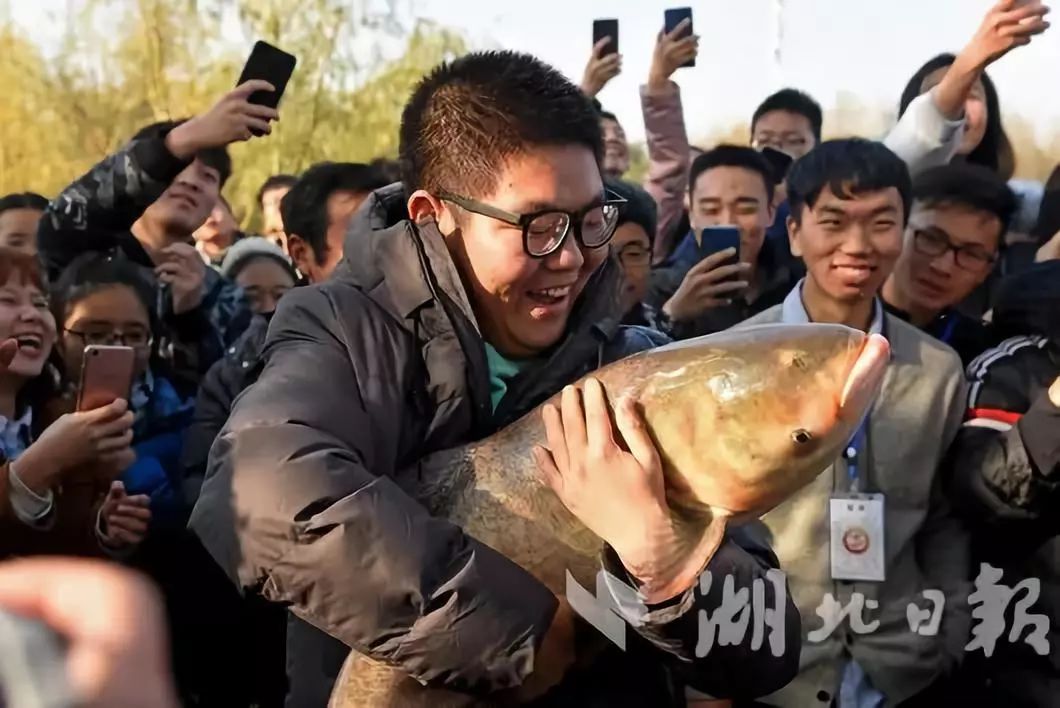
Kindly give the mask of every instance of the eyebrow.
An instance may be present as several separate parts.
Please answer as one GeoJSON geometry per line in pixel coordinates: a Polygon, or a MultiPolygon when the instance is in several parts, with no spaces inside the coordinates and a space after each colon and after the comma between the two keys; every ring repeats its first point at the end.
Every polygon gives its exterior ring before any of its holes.
{"type": "Polygon", "coordinates": [[[521,209],[514,209],[511,213],[522,214],[530,214],[538,212],[551,211],[568,211],[573,213],[596,206],[604,205],[605,199],[603,194],[596,196],[593,200],[573,209],[567,209],[554,203],[535,201],[524,204],[521,209]]]}

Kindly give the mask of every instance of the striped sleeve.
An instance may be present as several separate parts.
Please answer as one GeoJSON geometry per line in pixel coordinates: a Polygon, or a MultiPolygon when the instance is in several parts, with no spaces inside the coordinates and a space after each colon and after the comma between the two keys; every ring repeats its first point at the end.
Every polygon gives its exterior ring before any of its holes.
{"type": "Polygon", "coordinates": [[[1048,339],[1038,336],[1021,336],[1006,340],[996,347],[986,351],[970,363],[967,369],[967,377],[970,382],[967,409],[963,426],[987,428],[1003,432],[1010,430],[1020,419],[1029,406],[1029,401],[1009,398],[1007,394],[1015,393],[1015,387],[999,386],[996,373],[998,367],[1009,363],[1018,352],[1027,348],[1043,348],[1048,339]]]}

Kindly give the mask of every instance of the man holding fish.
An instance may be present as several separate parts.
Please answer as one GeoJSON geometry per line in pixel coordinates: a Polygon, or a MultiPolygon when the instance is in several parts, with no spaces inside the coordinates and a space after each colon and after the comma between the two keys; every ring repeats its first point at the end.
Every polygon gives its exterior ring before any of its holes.
{"type": "Polygon", "coordinates": [[[355,650],[333,699],[335,705],[457,705],[543,701],[563,705],[683,705],[686,684],[717,698],[751,699],[782,687],[797,671],[800,631],[795,605],[764,578],[778,565],[770,549],[735,526],[777,504],[815,476],[846,443],[877,391],[886,359],[886,342],[846,327],[769,328],[712,342],[692,341],[625,358],[666,341],[650,330],[619,327],[618,264],[607,253],[622,201],[603,188],[600,126],[589,100],[558,73],[529,56],[504,52],[469,55],[434,70],[413,93],[402,118],[403,184],[378,190],[351,223],[343,261],[332,280],[285,296],[271,324],[262,376],[239,400],[211,452],[209,470],[191,524],[213,556],[240,586],[290,606],[294,614],[355,650]],[[717,610],[726,577],[748,593],[757,579],[786,634],[783,649],[746,639],[697,656],[698,614],[717,610]],[[644,601],[625,652],[609,644],[576,617],[563,597],[567,573],[589,588],[600,566],[644,601]],[[707,593],[694,590],[704,568],[717,580],[707,593]],[[568,386],[598,367],[617,360],[592,379],[568,386]]]}

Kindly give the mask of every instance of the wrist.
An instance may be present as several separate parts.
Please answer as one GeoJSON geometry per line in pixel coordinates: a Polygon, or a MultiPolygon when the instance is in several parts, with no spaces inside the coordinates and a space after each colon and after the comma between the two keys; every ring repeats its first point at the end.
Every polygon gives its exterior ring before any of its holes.
{"type": "Polygon", "coordinates": [[[51,488],[62,471],[60,465],[36,445],[31,445],[16,460],[11,462],[11,468],[22,483],[31,491],[39,496],[44,496],[51,488]]]}
{"type": "Polygon", "coordinates": [[[663,315],[669,322],[674,323],[680,322],[682,319],[682,314],[680,308],[675,308],[674,304],[674,298],[671,298],[662,306],[661,311],[663,315]]]}
{"type": "Polygon", "coordinates": [[[193,122],[196,118],[192,118],[169,131],[165,138],[166,149],[176,158],[183,161],[190,160],[199,150],[195,142],[193,122]]]}
{"type": "Polygon", "coordinates": [[[650,92],[655,93],[664,91],[669,88],[671,82],[668,74],[653,67],[648,77],[647,87],[650,92]]]}

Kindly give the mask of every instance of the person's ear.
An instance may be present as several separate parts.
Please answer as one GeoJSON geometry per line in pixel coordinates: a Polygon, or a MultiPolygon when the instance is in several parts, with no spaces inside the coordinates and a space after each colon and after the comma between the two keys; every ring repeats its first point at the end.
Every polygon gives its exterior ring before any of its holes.
{"type": "Polygon", "coordinates": [[[288,234],[287,241],[287,249],[290,257],[297,270],[304,276],[309,277],[313,266],[314,256],[312,248],[309,247],[308,243],[299,236],[294,234],[288,234]]]}
{"type": "Polygon", "coordinates": [[[789,215],[786,221],[790,250],[793,256],[802,257],[803,255],[800,242],[801,230],[801,226],[798,220],[793,216],[789,215]]]}
{"type": "Polygon", "coordinates": [[[444,235],[451,234],[458,226],[455,220],[453,212],[445,202],[424,190],[418,190],[410,196],[407,207],[410,217],[414,223],[421,223],[431,220],[436,221],[439,231],[444,235]]]}

